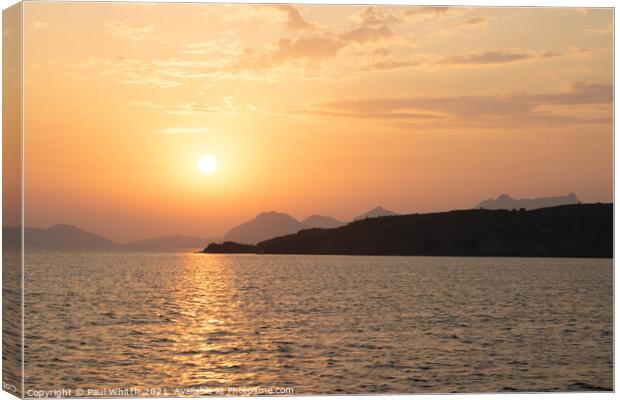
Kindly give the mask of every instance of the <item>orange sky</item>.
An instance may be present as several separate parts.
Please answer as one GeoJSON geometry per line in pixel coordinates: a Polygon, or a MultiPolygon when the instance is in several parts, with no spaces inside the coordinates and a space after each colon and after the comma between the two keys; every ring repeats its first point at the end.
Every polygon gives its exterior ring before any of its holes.
{"type": "Polygon", "coordinates": [[[25,200],[27,226],[69,223],[120,241],[177,233],[215,237],[262,211],[277,210],[301,219],[316,213],[347,220],[378,205],[403,213],[469,208],[484,199],[506,193],[518,198],[576,193],[583,202],[612,201],[612,9],[367,7],[355,6],[87,3],[24,3],[25,200]],[[207,153],[219,161],[219,169],[209,176],[199,172],[197,160],[207,153]]]}

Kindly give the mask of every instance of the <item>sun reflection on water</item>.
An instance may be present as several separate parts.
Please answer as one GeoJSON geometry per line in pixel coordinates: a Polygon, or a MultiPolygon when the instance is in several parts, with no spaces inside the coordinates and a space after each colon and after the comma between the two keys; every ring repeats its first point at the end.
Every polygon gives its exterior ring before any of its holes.
{"type": "MultiPolygon", "coordinates": [[[[329,257],[225,255],[131,252],[77,252],[43,251],[27,253],[26,286],[26,388],[40,389],[51,387],[96,388],[294,387],[296,393],[394,393],[498,390],[504,387],[542,388],[546,385],[567,389],[567,382],[586,382],[604,387],[612,385],[612,268],[610,260],[559,260],[459,259],[400,257],[329,257]],[[567,368],[556,368],[560,359],[567,368]]],[[[167,395],[196,395],[192,392],[168,392],[167,395]]]]}

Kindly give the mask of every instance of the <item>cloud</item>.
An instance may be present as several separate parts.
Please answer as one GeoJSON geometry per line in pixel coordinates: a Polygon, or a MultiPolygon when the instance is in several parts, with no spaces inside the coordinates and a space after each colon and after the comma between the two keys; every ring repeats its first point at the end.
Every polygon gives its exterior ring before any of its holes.
{"type": "Polygon", "coordinates": [[[353,42],[357,43],[362,44],[369,42],[373,42],[385,39],[391,38],[394,34],[387,25],[383,25],[377,28],[364,26],[349,31],[341,35],[341,39],[347,42],[353,42]]]}
{"type": "Polygon", "coordinates": [[[286,19],[285,26],[291,29],[296,30],[310,29],[314,27],[314,24],[307,22],[302,16],[299,11],[295,6],[286,4],[280,4],[271,6],[274,7],[282,12],[286,15],[286,19]]]}
{"type": "Polygon", "coordinates": [[[320,33],[316,32],[311,34],[294,38],[284,38],[279,40],[275,47],[267,48],[245,48],[238,57],[232,68],[235,72],[246,70],[257,72],[279,67],[290,63],[302,61],[305,68],[315,65],[325,60],[337,57],[340,51],[352,45],[363,45],[373,42],[378,42],[392,38],[394,34],[387,26],[373,27],[364,26],[337,33],[324,32],[320,33]]]}
{"type": "Polygon", "coordinates": [[[230,56],[236,54],[241,44],[232,31],[228,31],[216,39],[208,40],[200,42],[193,42],[185,44],[183,54],[196,55],[230,56]]]}
{"type": "Polygon", "coordinates": [[[542,52],[542,53],[529,50],[497,49],[499,50],[490,50],[474,53],[449,57],[439,60],[436,64],[469,66],[474,65],[505,64],[531,59],[550,58],[558,57],[564,55],[563,53],[549,52],[542,52]]]}
{"type": "Polygon", "coordinates": [[[510,51],[511,50],[495,50],[491,51],[485,51],[483,52],[445,58],[439,63],[451,65],[469,65],[492,64],[497,64],[508,63],[527,59],[532,57],[532,55],[527,53],[510,51]]]}
{"type": "Polygon", "coordinates": [[[404,14],[402,11],[392,10],[391,8],[385,7],[370,6],[365,8],[356,15],[355,19],[360,22],[362,26],[381,26],[393,23],[399,23],[404,21],[404,14]]]}
{"type": "Polygon", "coordinates": [[[457,27],[464,28],[474,28],[485,27],[490,19],[488,17],[480,16],[478,17],[466,18],[457,20],[456,25],[457,27]]]}
{"type": "Polygon", "coordinates": [[[205,103],[193,102],[189,102],[172,107],[168,107],[164,110],[167,114],[176,115],[195,115],[208,113],[213,114],[221,112],[223,110],[219,107],[215,106],[205,103]]]}
{"type": "Polygon", "coordinates": [[[587,49],[572,48],[565,52],[539,51],[528,49],[508,49],[488,50],[480,52],[440,58],[428,56],[404,59],[397,59],[390,55],[390,53],[385,51],[370,53],[370,61],[363,62],[357,70],[364,71],[376,71],[428,66],[464,67],[473,66],[489,66],[507,64],[529,60],[542,60],[549,59],[571,55],[580,56],[590,51],[587,49]]]}
{"type": "Polygon", "coordinates": [[[216,5],[207,5],[205,15],[211,15],[215,13],[220,13],[221,18],[230,22],[238,22],[247,21],[253,19],[264,19],[268,24],[273,24],[274,20],[288,29],[293,30],[303,30],[315,28],[316,25],[306,20],[295,6],[290,4],[218,4],[216,5]]]}
{"type": "Polygon", "coordinates": [[[81,70],[80,74],[108,78],[124,84],[138,85],[163,89],[178,87],[192,80],[202,80],[202,86],[216,80],[223,79],[264,79],[264,77],[250,76],[245,70],[234,65],[235,59],[241,57],[241,53],[228,57],[208,57],[201,59],[183,59],[177,58],[161,59],[117,58],[90,58],[70,65],[75,69],[81,70]]]}
{"type": "Polygon", "coordinates": [[[423,64],[424,62],[423,60],[413,61],[399,61],[391,59],[387,59],[385,60],[375,61],[363,66],[358,69],[361,71],[385,71],[399,69],[414,67],[423,64]]]}
{"type": "Polygon", "coordinates": [[[233,96],[223,96],[222,100],[224,107],[225,113],[230,114],[237,114],[238,112],[237,108],[235,104],[235,100],[233,96]]]}
{"type": "MultiPolygon", "coordinates": [[[[267,72],[284,69],[303,69],[308,72],[326,60],[336,58],[343,49],[355,46],[374,46],[382,42],[389,43],[397,39],[401,40],[386,23],[397,22],[408,15],[443,15],[448,12],[448,8],[420,7],[403,9],[368,7],[359,15],[360,25],[349,29],[332,31],[318,26],[306,20],[295,6],[284,4],[269,5],[235,5],[207,8],[208,15],[225,10],[224,16],[241,20],[259,15],[279,16],[288,29],[297,32],[291,37],[282,38],[272,45],[250,46],[243,47],[232,31],[226,32],[217,39],[187,43],[180,52],[186,56],[204,56],[194,58],[141,60],[137,59],[115,59],[99,60],[99,71],[108,76],[118,76],[121,83],[149,86],[155,88],[171,88],[183,85],[185,80],[200,79],[214,80],[219,79],[264,79],[274,75],[267,72]]],[[[122,20],[108,23],[105,27],[109,34],[139,42],[148,38],[160,40],[154,36],[155,28],[151,25],[122,20]]],[[[407,60],[383,57],[366,63],[362,70],[374,71],[404,68],[420,64],[419,60],[407,60]]]]}
{"type": "Polygon", "coordinates": [[[538,95],[534,97],[544,103],[553,104],[571,105],[582,104],[611,104],[613,101],[613,85],[607,84],[595,84],[583,82],[573,82],[566,86],[565,90],[559,93],[542,95],[538,95]]]}
{"type": "Polygon", "coordinates": [[[605,27],[603,28],[591,28],[585,29],[586,34],[591,35],[608,35],[612,33],[613,31],[613,27],[612,22],[605,27]]]}
{"type": "Polygon", "coordinates": [[[204,102],[190,102],[174,105],[170,105],[160,104],[144,100],[134,100],[129,102],[129,106],[153,109],[162,111],[167,114],[171,115],[192,116],[190,115],[210,114],[227,115],[229,116],[238,114],[239,112],[233,96],[223,96],[220,104],[212,104],[204,102]]]}
{"type": "Polygon", "coordinates": [[[392,53],[391,52],[388,48],[382,47],[381,48],[377,48],[372,51],[372,55],[384,57],[388,56],[392,53]]]}
{"type": "Polygon", "coordinates": [[[274,79],[278,71],[304,69],[306,74],[323,62],[338,57],[346,48],[351,70],[360,72],[383,71],[419,67],[470,67],[492,65],[501,65],[528,60],[543,60],[572,55],[582,57],[591,50],[572,48],[563,52],[539,51],[528,49],[502,49],[438,58],[431,55],[412,56],[394,55],[385,45],[394,44],[392,33],[387,27],[362,27],[335,33],[326,32],[322,33],[313,32],[293,38],[280,39],[275,45],[267,46],[238,48],[237,44],[228,46],[217,41],[189,43],[184,50],[200,50],[204,57],[154,59],[120,58],[90,58],[74,64],[72,67],[105,77],[114,77],[120,83],[164,89],[179,87],[191,80],[202,80],[203,85],[218,80],[237,80],[274,79]]]}
{"type": "Polygon", "coordinates": [[[146,86],[157,88],[171,88],[181,86],[185,80],[207,78],[212,78],[217,75],[224,65],[222,60],[186,60],[173,58],[169,59],[143,59],[119,57],[120,58],[90,58],[84,61],[73,64],[73,68],[94,72],[104,77],[113,77],[120,83],[146,86]]]}
{"type": "Polygon", "coordinates": [[[412,7],[406,11],[405,10],[405,15],[410,17],[437,18],[442,18],[448,15],[453,12],[456,8],[455,7],[443,6],[432,7],[412,7]]]}
{"type": "Polygon", "coordinates": [[[272,58],[275,63],[282,63],[291,60],[303,59],[308,60],[321,60],[336,56],[339,50],[346,46],[345,42],[336,38],[325,36],[315,36],[313,37],[304,37],[292,40],[290,39],[281,39],[278,44],[277,50],[273,53],[272,58]]]}
{"type": "Polygon", "coordinates": [[[364,26],[372,26],[401,23],[409,21],[416,21],[422,19],[435,19],[442,18],[450,14],[456,8],[452,7],[422,7],[418,6],[402,7],[368,6],[354,16],[354,19],[358,21],[364,26]]]}
{"type": "Polygon", "coordinates": [[[158,133],[169,135],[188,134],[194,134],[209,133],[212,131],[208,128],[196,127],[175,127],[163,129],[158,131],[158,133]]]}
{"type": "Polygon", "coordinates": [[[470,95],[401,97],[387,98],[347,99],[322,103],[312,108],[296,111],[301,114],[312,114],[323,117],[344,117],[362,119],[375,119],[379,121],[398,120],[409,123],[425,124],[428,129],[468,127],[485,128],[526,128],[546,126],[561,126],[575,124],[612,124],[612,111],[613,85],[577,82],[569,85],[562,91],[550,93],[513,93],[493,95],[470,95]],[[586,109],[596,104],[599,112],[591,115],[584,113],[577,115],[572,111],[562,114],[562,110],[586,109]],[[600,112],[600,107],[608,112],[600,112]]]}
{"type": "Polygon", "coordinates": [[[181,82],[174,80],[164,79],[160,77],[156,74],[150,74],[148,75],[142,75],[130,77],[121,80],[121,83],[135,85],[140,85],[149,86],[155,88],[172,88],[181,86],[183,84],[181,82]]]}
{"type": "Polygon", "coordinates": [[[442,116],[436,114],[410,111],[379,113],[370,112],[357,114],[349,111],[339,111],[317,110],[311,111],[302,109],[295,112],[302,114],[311,114],[330,117],[351,117],[361,119],[380,119],[385,120],[392,119],[399,120],[397,119],[416,120],[436,120],[442,118],[442,116]]]}
{"type": "Polygon", "coordinates": [[[121,21],[115,21],[105,24],[104,27],[109,34],[121,38],[128,39],[134,41],[141,41],[152,36],[155,30],[153,26],[148,24],[144,24],[127,20],[123,20],[121,21]]]}

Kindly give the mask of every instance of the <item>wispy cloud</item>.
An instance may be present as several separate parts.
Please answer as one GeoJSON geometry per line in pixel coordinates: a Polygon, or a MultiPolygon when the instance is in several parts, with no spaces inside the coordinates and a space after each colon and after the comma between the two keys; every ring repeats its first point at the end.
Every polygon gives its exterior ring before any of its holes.
{"type": "Polygon", "coordinates": [[[452,13],[458,9],[456,7],[446,6],[425,6],[421,7],[412,7],[406,11],[405,10],[405,15],[410,16],[421,16],[427,18],[441,18],[446,16],[452,13]]]}
{"type": "Polygon", "coordinates": [[[439,64],[458,65],[471,65],[494,64],[500,64],[513,62],[528,59],[533,57],[533,55],[525,52],[517,52],[509,50],[490,50],[477,53],[448,57],[440,61],[439,64]]]}
{"type": "Polygon", "coordinates": [[[457,10],[453,7],[422,7],[418,6],[404,7],[384,7],[370,6],[365,8],[354,16],[355,20],[359,21],[362,25],[371,26],[390,24],[396,24],[411,21],[435,19],[442,19],[457,10]]]}
{"type": "MultiPolygon", "coordinates": [[[[544,60],[567,56],[583,57],[590,50],[574,48],[561,52],[526,49],[496,49],[439,58],[429,54],[417,56],[397,56],[382,45],[391,43],[392,37],[389,29],[375,28],[355,28],[335,34],[329,33],[317,33],[282,39],[274,45],[261,47],[230,48],[225,56],[217,57],[153,59],[121,58],[92,58],[74,64],[74,68],[94,71],[105,77],[114,77],[121,83],[164,89],[179,87],[191,80],[213,81],[227,79],[272,79],[274,73],[284,69],[309,71],[327,60],[335,59],[347,48],[346,58],[354,61],[352,68],[359,72],[391,70],[420,67],[428,68],[447,67],[478,67],[508,64],[530,60],[544,60]],[[357,47],[368,50],[357,51],[357,47]]],[[[189,49],[213,49],[216,44],[204,42],[186,46],[189,49]]]]}
{"type": "Polygon", "coordinates": [[[606,27],[600,28],[589,28],[584,31],[589,35],[608,35],[612,33],[613,31],[613,26],[610,22],[606,27]]]}
{"type": "Polygon", "coordinates": [[[538,51],[530,49],[500,49],[488,50],[439,58],[431,55],[423,55],[418,57],[408,58],[396,58],[390,52],[371,53],[367,61],[360,63],[358,71],[377,71],[419,67],[429,68],[442,67],[475,67],[494,66],[519,62],[551,59],[561,57],[569,56],[582,57],[590,51],[588,49],[572,48],[562,52],[548,51],[538,51]]]}
{"type": "Polygon", "coordinates": [[[438,61],[437,64],[452,65],[478,65],[501,64],[511,63],[531,59],[541,59],[559,57],[565,54],[564,53],[552,52],[539,52],[527,49],[523,50],[515,49],[498,49],[496,50],[488,50],[480,52],[454,56],[444,58],[438,61]]]}
{"type": "Polygon", "coordinates": [[[235,4],[225,5],[223,4],[216,7],[211,6],[206,9],[205,14],[209,16],[217,14],[226,21],[233,22],[244,22],[253,19],[263,19],[272,25],[274,21],[284,27],[290,30],[307,30],[316,27],[315,24],[306,20],[295,5],[287,4],[235,4]]]}
{"type": "Polygon", "coordinates": [[[358,21],[363,26],[381,26],[394,23],[400,23],[404,21],[405,15],[402,10],[395,10],[390,8],[373,6],[370,6],[365,8],[354,16],[353,19],[358,21]]]}
{"type": "Polygon", "coordinates": [[[439,129],[447,127],[472,127],[481,128],[516,127],[525,128],[545,126],[559,126],[575,124],[610,124],[612,119],[611,107],[613,90],[612,85],[577,82],[569,85],[565,90],[551,93],[511,93],[494,95],[430,96],[383,98],[346,99],[322,103],[314,107],[295,111],[301,114],[312,114],[323,117],[344,117],[361,119],[394,120],[408,120],[412,123],[426,123],[428,129],[439,129]],[[590,115],[583,113],[577,116],[573,111],[561,112],[568,110],[573,110],[577,107],[585,108],[599,104],[605,111],[590,115]]]}
{"type": "Polygon", "coordinates": [[[218,61],[203,60],[159,59],[116,58],[92,58],[75,64],[73,68],[97,71],[101,76],[114,78],[119,82],[126,84],[139,85],[157,88],[174,88],[182,85],[185,80],[211,77],[222,68],[218,61]]]}
{"type": "Polygon", "coordinates": [[[374,61],[359,67],[359,71],[386,71],[413,67],[421,65],[424,63],[424,60],[402,61],[391,59],[384,59],[382,60],[374,61]]]}
{"type": "Polygon", "coordinates": [[[145,100],[134,100],[128,103],[130,106],[158,110],[170,115],[175,115],[188,116],[204,114],[232,115],[236,115],[239,111],[233,96],[223,96],[221,100],[220,104],[212,104],[204,102],[189,102],[173,105],[161,104],[145,100]]]}
{"type": "Polygon", "coordinates": [[[231,31],[227,31],[220,38],[197,42],[192,42],[185,45],[183,52],[184,54],[193,55],[233,56],[237,53],[240,46],[240,43],[231,31]]]}
{"type": "Polygon", "coordinates": [[[480,17],[463,18],[456,21],[456,26],[462,28],[477,28],[486,27],[489,21],[489,18],[484,16],[478,16],[480,17]]]}
{"type": "Polygon", "coordinates": [[[155,88],[171,88],[178,87],[182,85],[182,83],[178,81],[168,79],[164,79],[156,74],[141,75],[137,74],[132,77],[129,77],[121,80],[121,83],[137,85],[149,86],[155,88]]]}
{"type": "Polygon", "coordinates": [[[344,41],[349,42],[353,42],[357,43],[362,44],[369,42],[373,42],[390,38],[394,36],[394,34],[387,25],[383,25],[378,27],[373,27],[363,26],[349,31],[345,33],[340,36],[344,41]]]}
{"type": "Polygon", "coordinates": [[[114,36],[135,41],[140,41],[153,36],[155,30],[153,25],[141,23],[128,20],[122,20],[120,21],[115,21],[105,24],[104,27],[108,33],[114,36]]]}

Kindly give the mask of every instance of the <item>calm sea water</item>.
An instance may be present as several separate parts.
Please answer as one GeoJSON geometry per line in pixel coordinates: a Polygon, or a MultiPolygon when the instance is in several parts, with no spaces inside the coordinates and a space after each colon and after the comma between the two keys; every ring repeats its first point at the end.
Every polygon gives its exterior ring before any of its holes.
{"type": "Polygon", "coordinates": [[[37,250],[26,253],[26,390],[92,390],[79,395],[111,395],[104,390],[136,388],[144,395],[207,394],[211,387],[217,395],[220,388],[293,388],[294,393],[419,393],[571,390],[612,387],[613,357],[612,295],[613,287],[612,260],[582,259],[464,258],[232,255],[133,252],[37,250]]]}

